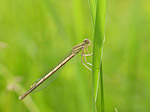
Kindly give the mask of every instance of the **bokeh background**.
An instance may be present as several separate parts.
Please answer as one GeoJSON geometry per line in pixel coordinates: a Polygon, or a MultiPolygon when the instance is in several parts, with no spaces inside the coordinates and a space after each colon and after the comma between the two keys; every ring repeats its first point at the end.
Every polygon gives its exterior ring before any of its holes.
{"type": "MultiPolygon", "coordinates": [[[[19,95],[26,91],[33,82],[43,75],[49,72],[51,68],[59,62],[73,46],[82,42],[84,38],[89,38],[92,42],[93,38],[93,28],[88,0],[58,0],[60,1],[52,0],[1,0],[0,3],[0,112],[92,112],[92,87],[91,72],[82,65],[80,60],[81,56],[79,54],[56,73],[57,77],[48,87],[38,92],[32,94],[22,101],[18,100],[19,95]]],[[[106,112],[114,112],[116,108],[120,112],[150,112],[150,103],[149,105],[150,97],[150,58],[150,0],[108,0],[107,9],[105,42],[103,52],[103,66],[104,84],[105,108],[106,112]]],[[[91,63],[91,58],[88,59],[91,63]]]]}

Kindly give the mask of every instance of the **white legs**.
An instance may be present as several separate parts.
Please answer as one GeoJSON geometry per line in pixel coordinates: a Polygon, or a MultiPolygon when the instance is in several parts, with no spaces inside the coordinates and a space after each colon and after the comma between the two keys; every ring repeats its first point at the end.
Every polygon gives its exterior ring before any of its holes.
{"type": "Polygon", "coordinates": [[[86,58],[87,56],[92,56],[93,55],[93,53],[89,53],[88,49],[87,48],[83,49],[82,53],[81,53],[81,62],[85,67],[91,71],[93,70],[90,67],[86,66],[89,65],[92,66],[92,64],[88,62],[87,61],[86,58]],[[87,51],[88,54],[84,54],[85,53],[85,50],[87,51]],[[85,63],[83,62],[83,58],[84,58],[85,63]],[[86,64],[88,64],[86,65],[86,64]],[[85,64],[86,63],[86,64],[85,64]]]}

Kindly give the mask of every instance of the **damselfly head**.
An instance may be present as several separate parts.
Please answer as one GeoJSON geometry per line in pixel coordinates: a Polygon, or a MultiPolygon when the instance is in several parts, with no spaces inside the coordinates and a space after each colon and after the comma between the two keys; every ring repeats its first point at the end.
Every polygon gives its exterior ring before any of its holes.
{"type": "Polygon", "coordinates": [[[92,43],[91,42],[89,39],[84,39],[84,43],[88,45],[92,43]]]}

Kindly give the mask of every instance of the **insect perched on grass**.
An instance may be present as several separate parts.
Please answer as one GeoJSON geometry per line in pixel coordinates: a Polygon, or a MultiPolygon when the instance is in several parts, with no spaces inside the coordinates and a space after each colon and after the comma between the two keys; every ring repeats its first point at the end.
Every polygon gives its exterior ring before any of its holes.
{"type": "Polygon", "coordinates": [[[73,47],[69,55],[55,67],[46,75],[40,79],[40,80],[36,82],[32,85],[31,85],[29,90],[18,98],[21,99],[19,100],[23,99],[34,90],[40,85],[47,79],[50,77],[59,69],[71,59],[77,54],[81,51],[82,51],[81,56],[81,61],[84,66],[90,70],[92,70],[85,64],[91,65],[93,64],[88,63],[86,59],[86,56],[91,56],[92,54],[93,53],[89,53],[88,48],[88,46],[92,46],[91,43],[91,41],[87,39],[84,39],[84,42],[80,44],[73,47]],[[86,63],[87,64],[83,63],[83,57],[84,59],[86,63]],[[87,52],[87,54],[84,53],[87,52]]]}

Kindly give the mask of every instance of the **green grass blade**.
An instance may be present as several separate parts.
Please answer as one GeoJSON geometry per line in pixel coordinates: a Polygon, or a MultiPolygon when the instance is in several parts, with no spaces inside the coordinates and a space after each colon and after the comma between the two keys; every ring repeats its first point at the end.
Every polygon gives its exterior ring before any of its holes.
{"type": "MultiPolygon", "coordinates": [[[[0,76],[1,77],[7,82],[7,87],[8,85],[7,89],[9,87],[8,91],[10,91],[15,92],[18,96],[22,93],[21,92],[20,90],[24,90],[24,88],[17,82],[16,81],[13,74],[6,68],[8,67],[6,67],[2,64],[0,62],[0,69],[1,67],[0,76]],[[15,88],[17,89],[14,89],[15,88]]],[[[29,98],[23,101],[22,101],[26,107],[29,111],[30,112],[40,112],[39,108],[38,107],[35,103],[33,99],[29,96],[29,98]]],[[[7,96],[7,98],[10,98],[11,100],[11,98],[7,96]]]]}
{"type": "Polygon", "coordinates": [[[96,0],[89,0],[89,2],[91,13],[93,24],[94,25],[95,24],[95,20],[96,8],[96,0]]]}
{"type": "MultiPolygon", "coordinates": [[[[96,11],[95,16],[95,17],[91,17],[94,19],[95,18],[95,21],[93,20],[93,24],[95,24],[94,27],[94,41],[93,46],[94,44],[93,51],[93,61],[92,74],[93,78],[92,76],[93,84],[93,112],[104,112],[104,102],[103,85],[102,68],[102,54],[103,46],[105,26],[105,22],[106,8],[106,2],[108,1],[104,0],[97,0],[96,6],[96,10],[92,8],[94,8],[95,7],[91,7],[91,12],[92,12],[92,16],[94,16],[94,14],[93,10],[95,10],[96,11]]],[[[90,4],[90,6],[93,6],[93,4],[90,4]]],[[[93,3],[95,2],[91,2],[89,3],[93,3]]]]}

